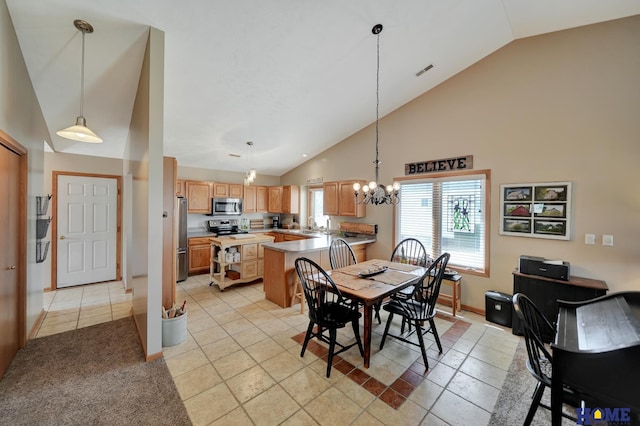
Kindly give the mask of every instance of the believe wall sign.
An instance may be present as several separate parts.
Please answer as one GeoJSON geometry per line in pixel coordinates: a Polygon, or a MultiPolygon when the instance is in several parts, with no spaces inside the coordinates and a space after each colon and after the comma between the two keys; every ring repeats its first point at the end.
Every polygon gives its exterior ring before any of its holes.
{"type": "Polygon", "coordinates": [[[473,167],[473,158],[472,154],[467,156],[436,160],[414,163],[405,163],[405,175],[409,175],[429,173],[435,172],[452,171],[472,169],[473,167]]]}

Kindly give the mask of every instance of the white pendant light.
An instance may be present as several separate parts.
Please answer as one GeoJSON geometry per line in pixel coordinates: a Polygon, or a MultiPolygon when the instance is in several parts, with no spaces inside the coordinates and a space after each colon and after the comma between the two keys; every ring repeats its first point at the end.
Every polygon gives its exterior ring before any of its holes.
{"type": "Polygon", "coordinates": [[[247,186],[251,185],[255,181],[257,173],[253,165],[252,147],[255,144],[251,141],[246,142],[248,149],[248,156],[247,154],[250,169],[246,172],[244,180],[244,185],[247,186]]]}
{"type": "Polygon", "coordinates": [[[375,144],[376,148],[375,159],[375,180],[366,185],[361,188],[360,183],[355,183],[353,186],[356,202],[360,204],[371,204],[375,205],[386,204],[397,204],[399,201],[398,193],[400,188],[400,182],[395,182],[391,185],[385,185],[379,182],[379,166],[381,162],[379,159],[379,133],[378,129],[379,119],[379,81],[380,59],[380,34],[383,28],[382,24],[377,24],[372,29],[372,33],[377,36],[377,62],[376,85],[376,111],[375,134],[375,144]]]}
{"type": "Polygon", "coordinates": [[[86,126],[86,120],[83,114],[84,88],[85,37],[85,33],[93,33],[93,27],[87,21],[76,19],[78,20],[74,20],[74,25],[78,30],[82,32],[82,49],[81,72],[81,85],[80,108],[80,114],[76,120],[76,124],[56,132],[57,135],[69,139],[82,142],[95,143],[101,143],[104,141],[86,126]]]}

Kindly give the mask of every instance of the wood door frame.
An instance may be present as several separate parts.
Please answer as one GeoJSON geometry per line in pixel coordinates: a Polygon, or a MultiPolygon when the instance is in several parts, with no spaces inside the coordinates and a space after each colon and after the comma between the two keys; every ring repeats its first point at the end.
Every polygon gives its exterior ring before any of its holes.
{"type": "Polygon", "coordinates": [[[116,233],[116,276],[115,280],[118,281],[122,279],[121,272],[122,240],[122,194],[121,196],[122,177],[115,175],[97,174],[63,171],[52,171],[52,233],[51,256],[51,290],[57,290],[57,243],[58,239],[57,230],[57,212],[58,176],[74,176],[94,178],[100,178],[115,179],[117,186],[117,204],[116,233]]]}
{"type": "Polygon", "coordinates": [[[28,173],[28,153],[27,149],[0,129],[0,145],[13,152],[19,156],[19,188],[20,190],[18,212],[18,235],[19,243],[18,248],[19,252],[18,261],[18,321],[19,347],[21,348],[25,346],[27,338],[26,333],[26,319],[27,311],[26,307],[27,297],[27,283],[26,279],[27,275],[27,225],[28,211],[27,207],[28,173]]]}

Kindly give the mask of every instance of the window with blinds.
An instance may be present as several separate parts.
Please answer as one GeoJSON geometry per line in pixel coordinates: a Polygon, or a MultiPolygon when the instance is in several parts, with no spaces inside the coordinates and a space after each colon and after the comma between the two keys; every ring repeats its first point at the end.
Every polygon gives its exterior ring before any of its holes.
{"type": "Polygon", "coordinates": [[[400,191],[400,201],[396,208],[396,243],[405,238],[413,237],[421,241],[434,259],[446,251],[451,255],[449,265],[484,273],[488,272],[488,246],[487,223],[489,216],[487,198],[488,172],[479,172],[475,174],[453,175],[437,178],[414,180],[403,182],[400,191]]]}

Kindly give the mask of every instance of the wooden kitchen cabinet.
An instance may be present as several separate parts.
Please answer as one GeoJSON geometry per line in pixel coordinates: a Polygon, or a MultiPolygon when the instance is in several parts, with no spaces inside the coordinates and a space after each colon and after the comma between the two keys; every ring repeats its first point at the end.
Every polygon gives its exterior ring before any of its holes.
{"type": "Polygon", "coordinates": [[[338,196],[338,182],[324,182],[323,185],[323,214],[331,216],[338,216],[338,203],[339,205],[338,196]]]}
{"type": "Polygon", "coordinates": [[[188,270],[189,275],[204,273],[209,271],[210,263],[210,237],[193,237],[188,239],[188,261],[189,265],[188,270]]]}
{"type": "Polygon", "coordinates": [[[282,196],[282,212],[290,214],[299,214],[300,194],[300,190],[299,186],[290,185],[283,187],[282,196]]]}
{"type": "Polygon", "coordinates": [[[363,204],[359,204],[355,201],[354,194],[353,185],[356,181],[362,185],[366,185],[366,182],[353,180],[351,181],[325,182],[323,185],[323,211],[325,215],[335,216],[366,217],[366,206],[363,204]]]}
{"type": "Polygon", "coordinates": [[[243,206],[243,213],[256,213],[256,187],[251,186],[247,186],[244,191],[243,206]]]}
{"type": "Polygon", "coordinates": [[[244,188],[243,209],[243,213],[266,213],[268,210],[268,187],[264,186],[248,186],[244,188]]]}
{"type": "Polygon", "coordinates": [[[211,201],[213,189],[213,186],[211,182],[203,181],[193,181],[187,180],[185,184],[186,188],[188,211],[190,213],[200,213],[207,214],[211,213],[211,201]]]}
{"type": "Polygon", "coordinates": [[[268,191],[268,187],[264,186],[256,186],[256,213],[264,212],[268,212],[268,197],[269,193],[268,191]]]}
{"type": "Polygon", "coordinates": [[[184,179],[177,179],[175,183],[175,195],[177,196],[186,197],[186,183],[184,179]]]}
{"type": "Polygon", "coordinates": [[[264,234],[274,238],[274,241],[272,242],[281,242],[285,241],[284,237],[285,235],[284,233],[278,232],[268,232],[264,234]]]}
{"type": "Polygon", "coordinates": [[[213,185],[213,198],[243,198],[243,185],[239,184],[224,183],[216,182],[213,185]]]}
{"type": "Polygon", "coordinates": [[[299,212],[300,196],[300,190],[299,186],[293,185],[286,186],[282,186],[268,187],[268,213],[279,213],[298,214],[299,212]]]}
{"type": "Polygon", "coordinates": [[[275,186],[273,187],[268,187],[268,213],[282,213],[282,200],[283,186],[275,186]]]}

